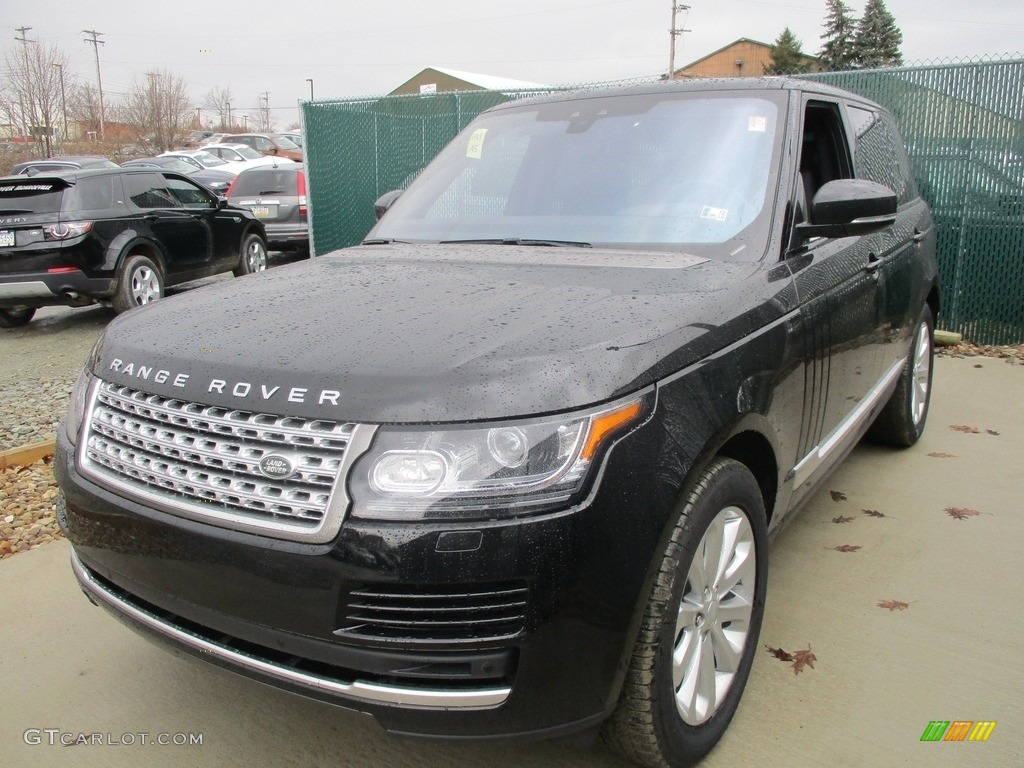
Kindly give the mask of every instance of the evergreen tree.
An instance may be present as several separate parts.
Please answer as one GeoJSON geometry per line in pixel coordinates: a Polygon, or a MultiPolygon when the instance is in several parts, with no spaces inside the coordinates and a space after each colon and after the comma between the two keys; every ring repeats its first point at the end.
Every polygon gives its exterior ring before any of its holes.
{"type": "Polygon", "coordinates": [[[764,73],[771,75],[781,75],[806,72],[809,70],[809,64],[806,57],[801,51],[802,44],[787,26],[775,41],[770,50],[771,64],[764,66],[764,73]]]}
{"type": "Polygon", "coordinates": [[[825,21],[825,31],[821,38],[824,42],[820,51],[819,56],[823,68],[827,71],[839,71],[853,68],[855,61],[854,41],[856,30],[856,20],[851,14],[850,8],[841,0],[826,0],[827,14],[825,21]]]}
{"type": "Polygon", "coordinates": [[[892,15],[886,8],[883,0],[868,0],[858,25],[854,45],[856,66],[860,68],[872,68],[894,66],[902,66],[903,60],[899,48],[903,41],[903,36],[892,15]]]}

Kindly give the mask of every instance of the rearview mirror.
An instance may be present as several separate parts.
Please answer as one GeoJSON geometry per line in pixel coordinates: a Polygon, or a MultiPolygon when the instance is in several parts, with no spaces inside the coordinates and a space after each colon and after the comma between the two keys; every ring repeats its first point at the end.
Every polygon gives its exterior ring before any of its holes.
{"type": "Polygon", "coordinates": [[[804,239],[814,237],[843,237],[866,234],[884,229],[895,223],[897,210],[897,196],[893,191],[882,185],[873,182],[857,179],[840,179],[826,183],[816,193],[811,204],[810,222],[797,225],[797,232],[804,239]]]}

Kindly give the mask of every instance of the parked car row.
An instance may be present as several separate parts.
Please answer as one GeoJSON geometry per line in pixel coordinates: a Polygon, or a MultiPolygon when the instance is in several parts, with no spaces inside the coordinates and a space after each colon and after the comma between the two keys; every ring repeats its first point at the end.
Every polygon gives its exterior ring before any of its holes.
{"type": "Polygon", "coordinates": [[[240,276],[267,269],[267,234],[262,222],[248,206],[234,206],[182,173],[144,164],[140,166],[41,172],[31,179],[11,176],[0,180],[0,329],[28,324],[38,307],[54,305],[84,306],[98,301],[112,306],[118,313],[162,298],[165,287],[228,271],[240,276]]]}

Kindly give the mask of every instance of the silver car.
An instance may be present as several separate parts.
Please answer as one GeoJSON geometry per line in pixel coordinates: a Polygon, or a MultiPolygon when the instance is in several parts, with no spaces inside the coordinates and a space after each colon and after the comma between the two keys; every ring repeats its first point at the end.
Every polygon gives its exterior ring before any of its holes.
{"type": "Polygon", "coordinates": [[[269,247],[275,250],[309,250],[309,231],[306,188],[303,164],[289,163],[284,165],[250,168],[239,173],[227,192],[228,202],[234,205],[251,209],[253,213],[265,226],[269,247]]]}

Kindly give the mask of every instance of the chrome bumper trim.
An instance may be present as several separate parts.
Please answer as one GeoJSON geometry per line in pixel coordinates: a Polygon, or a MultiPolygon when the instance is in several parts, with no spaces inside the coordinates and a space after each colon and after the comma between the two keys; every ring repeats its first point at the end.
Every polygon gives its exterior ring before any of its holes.
{"type": "Polygon", "coordinates": [[[292,670],[239,652],[208,641],[162,620],[156,616],[125,601],[95,579],[73,550],[71,560],[73,570],[82,587],[91,597],[159,634],[236,666],[286,682],[313,688],[365,702],[409,706],[432,709],[453,709],[468,710],[494,707],[504,702],[510,694],[512,688],[492,688],[469,691],[459,690],[404,688],[357,681],[346,683],[292,670]]]}
{"type": "Polygon", "coordinates": [[[17,282],[0,283],[0,299],[45,298],[51,298],[56,295],[43,281],[23,281],[17,282]]]}

